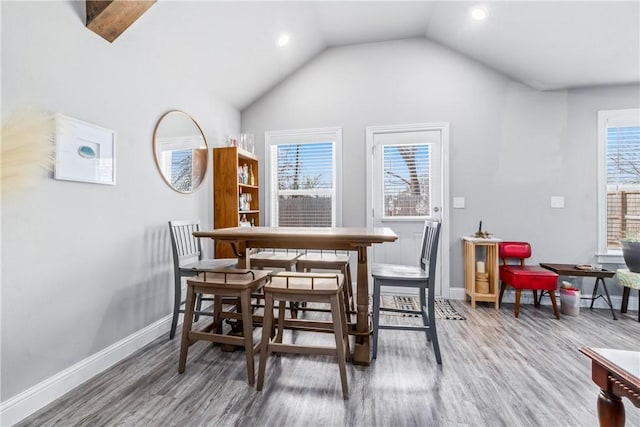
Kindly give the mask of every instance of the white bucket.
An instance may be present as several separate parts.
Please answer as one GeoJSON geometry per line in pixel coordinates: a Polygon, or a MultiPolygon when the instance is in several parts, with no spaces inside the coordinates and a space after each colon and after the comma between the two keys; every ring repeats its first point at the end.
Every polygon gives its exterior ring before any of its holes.
{"type": "Polygon", "coordinates": [[[573,316],[578,316],[580,308],[580,300],[581,298],[579,289],[573,288],[568,289],[562,288],[560,290],[560,297],[561,313],[566,315],[573,316]]]}

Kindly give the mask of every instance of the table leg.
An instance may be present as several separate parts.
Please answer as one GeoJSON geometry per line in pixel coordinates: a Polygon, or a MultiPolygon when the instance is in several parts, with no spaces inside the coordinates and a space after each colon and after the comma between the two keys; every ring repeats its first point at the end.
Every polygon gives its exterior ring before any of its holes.
{"type": "Polygon", "coordinates": [[[230,242],[233,251],[237,258],[237,268],[242,269],[249,268],[247,261],[248,248],[246,246],[246,241],[240,241],[238,242],[230,242]]]}
{"type": "Polygon", "coordinates": [[[609,306],[614,320],[618,320],[615,314],[610,296],[608,292],[608,289],[605,282],[603,278],[599,278],[596,280],[600,280],[604,289],[606,297],[606,300],[609,306]]]}
{"type": "Polygon", "coordinates": [[[601,390],[597,402],[597,409],[599,421],[599,425],[602,427],[624,427],[625,421],[625,410],[621,398],[604,390],[601,390]]]}
{"type": "Polygon", "coordinates": [[[361,365],[370,365],[371,359],[370,350],[368,309],[369,300],[368,277],[367,250],[367,246],[360,246],[358,250],[357,283],[356,310],[356,332],[363,335],[355,335],[355,341],[353,363],[361,365]]]}
{"type": "Polygon", "coordinates": [[[596,281],[593,289],[591,301],[590,309],[593,309],[593,305],[596,298],[598,288],[599,284],[599,278],[596,278],[596,281]]]}

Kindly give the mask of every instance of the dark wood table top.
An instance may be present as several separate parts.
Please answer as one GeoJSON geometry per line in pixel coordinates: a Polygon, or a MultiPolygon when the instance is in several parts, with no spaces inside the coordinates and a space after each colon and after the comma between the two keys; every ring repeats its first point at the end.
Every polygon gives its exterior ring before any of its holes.
{"type": "Polygon", "coordinates": [[[547,269],[552,271],[560,275],[567,276],[599,277],[600,278],[610,278],[614,276],[617,272],[604,269],[595,268],[588,270],[582,269],[578,269],[575,264],[567,264],[545,263],[540,263],[540,266],[547,269]]]}

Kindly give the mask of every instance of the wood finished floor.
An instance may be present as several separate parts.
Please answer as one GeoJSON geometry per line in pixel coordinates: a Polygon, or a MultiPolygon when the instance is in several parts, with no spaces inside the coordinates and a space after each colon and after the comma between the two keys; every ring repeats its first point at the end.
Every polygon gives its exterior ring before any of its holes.
{"type": "MultiPolygon", "coordinates": [[[[640,350],[640,327],[636,312],[620,315],[618,321],[612,320],[610,311],[581,309],[579,317],[562,316],[560,322],[554,319],[549,306],[537,310],[530,306],[522,307],[519,320],[513,317],[513,305],[506,304],[498,311],[483,303],[474,310],[459,300],[452,303],[468,320],[440,320],[437,325],[444,365],[437,365],[431,348],[421,333],[400,331],[381,331],[378,358],[370,367],[348,365],[350,400],[343,401],[336,362],[330,357],[287,355],[273,356],[267,366],[264,391],[258,392],[247,384],[244,352],[225,353],[202,341],[191,347],[185,374],[177,374],[179,337],[172,341],[164,337],[59,399],[19,424],[23,426],[387,426],[597,426],[596,401],[599,389],[591,380],[590,361],[577,350],[582,346],[640,350]]],[[[627,426],[640,426],[640,411],[625,399],[627,426]]],[[[300,341],[317,339],[318,334],[288,333],[287,338],[300,341]]],[[[384,316],[393,321],[414,322],[418,319],[384,316]]],[[[320,340],[329,344],[331,335],[322,335],[320,340]]]]}

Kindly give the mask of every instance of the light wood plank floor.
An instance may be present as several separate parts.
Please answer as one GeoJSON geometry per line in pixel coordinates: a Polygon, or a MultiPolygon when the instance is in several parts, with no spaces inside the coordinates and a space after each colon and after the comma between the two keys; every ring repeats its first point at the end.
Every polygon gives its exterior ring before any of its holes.
{"type": "MultiPolygon", "coordinates": [[[[596,401],[599,389],[590,379],[590,361],[577,350],[582,346],[640,350],[640,328],[635,311],[613,321],[609,311],[581,309],[580,317],[562,316],[560,321],[554,320],[550,307],[544,306],[539,310],[524,305],[518,320],[513,317],[513,305],[506,304],[498,311],[482,303],[474,310],[459,300],[454,305],[468,320],[442,320],[438,322],[443,364],[438,366],[423,333],[381,330],[378,358],[370,367],[348,366],[350,400],[343,401],[336,362],[331,357],[286,355],[272,356],[268,365],[264,391],[259,392],[247,385],[244,352],[222,353],[219,347],[200,342],[191,347],[185,374],[177,374],[179,337],[172,341],[164,337],[59,399],[19,424],[27,426],[121,425],[128,426],[442,426],[597,426],[596,401]]],[[[640,411],[624,399],[628,426],[640,426],[640,411]]],[[[287,337],[299,340],[317,339],[319,334],[289,333],[287,337]]],[[[414,322],[418,319],[385,315],[386,319],[414,322]]],[[[330,342],[331,335],[322,335],[320,341],[330,342]]]]}

